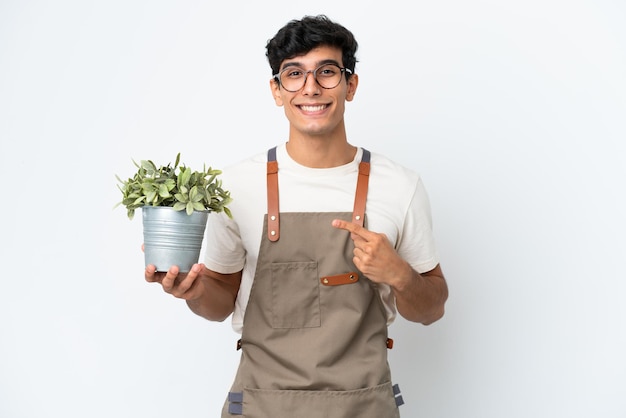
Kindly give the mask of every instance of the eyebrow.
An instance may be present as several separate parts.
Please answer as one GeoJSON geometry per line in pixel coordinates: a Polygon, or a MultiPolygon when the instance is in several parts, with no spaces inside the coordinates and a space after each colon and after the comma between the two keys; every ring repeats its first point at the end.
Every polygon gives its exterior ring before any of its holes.
{"type": "MultiPolygon", "coordinates": [[[[289,61],[284,63],[280,69],[280,71],[284,70],[285,68],[292,67],[297,67],[301,68],[304,67],[302,63],[298,61],[289,61]]],[[[337,67],[341,67],[341,65],[336,60],[332,59],[326,59],[324,60],[318,61],[315,68],[319,68],[317,67],[328,64],[333,64],[339,66],[337,67]]]]}

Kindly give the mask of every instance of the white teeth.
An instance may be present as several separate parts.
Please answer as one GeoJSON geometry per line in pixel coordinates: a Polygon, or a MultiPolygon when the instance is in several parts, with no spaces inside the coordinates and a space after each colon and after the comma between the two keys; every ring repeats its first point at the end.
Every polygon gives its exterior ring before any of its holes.
{"type": "Polygon", "coordinates": [[[303,105],[302,104],[301,109],[307,112],[314,112],[323,110],[326,106],[324,105],[309,106],[303,105]]]}

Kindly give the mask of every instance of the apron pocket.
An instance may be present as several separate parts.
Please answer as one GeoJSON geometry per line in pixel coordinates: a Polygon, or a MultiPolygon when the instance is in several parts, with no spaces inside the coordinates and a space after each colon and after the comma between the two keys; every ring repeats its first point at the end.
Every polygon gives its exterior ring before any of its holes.
{"type": "Polygon", "coordinates": [[[277,328],[308,328],[321,326],[319,281],[317,271],[317,262],[290,262],[288,263],[272,263],[271,267],[272,295],[272,327],[277,328]]]}
{"type": "Polygon", "coordinates": [[[370,388],[346,391],[277,390],[251,389],[245,389],[243,396],[243,417],[248,418],[306,417],[311,418],[399,418],[399,412],[390,382],[370,388]]]}

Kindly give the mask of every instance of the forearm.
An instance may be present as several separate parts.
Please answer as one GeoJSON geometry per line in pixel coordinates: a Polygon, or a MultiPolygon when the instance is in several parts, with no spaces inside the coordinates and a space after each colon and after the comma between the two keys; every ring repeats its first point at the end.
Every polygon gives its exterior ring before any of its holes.
{"type": "Polygon", "coordinates": [[[397,309],[401,316],[410,321],[417,322],[428,325],[440,319],[444,314],[444,308],[448,295],[448,288],[443,274],[439,265],[427,273],[420,274],[407,265],[409,270],[391,286],[395,296],[397,309]]]}
{"type": "Polygon", "coordinates": [[[202,291],[198,297],[186,301],[189,308],[196,314],[210,321],[223,321],[233,312],[237,295],[241,280],[241,272],[230,274],[222,274],[209,270],[205,268],[201,278],[202,291]]]}

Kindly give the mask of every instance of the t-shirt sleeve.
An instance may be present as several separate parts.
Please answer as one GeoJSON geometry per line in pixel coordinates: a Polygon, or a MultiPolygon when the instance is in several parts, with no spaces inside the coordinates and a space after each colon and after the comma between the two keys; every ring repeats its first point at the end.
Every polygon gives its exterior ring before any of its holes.
{"type": "Polygon", "coordinates": [[[226,274],[234,273],[242,270],[245,263],[246,252],[244,248],[237,223],[223,213],[211,213],[208,218],[204,241],[203,259],[207,268],[216,272],[226,274]]]}
{"type": "Polygon", "coordinates": [[[397,244],[397,250],[400,256],[404,259],[419,273],[423,273],[431,270],[436,267],[439,262],[433,231],[431,211],[429,199],[421,178],[419,178],[416,184],[415,190],[406,214],[403,230],[401,231],[400,238],[397,244]]]}

